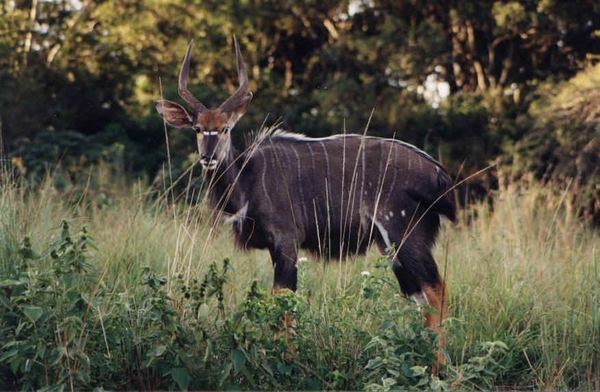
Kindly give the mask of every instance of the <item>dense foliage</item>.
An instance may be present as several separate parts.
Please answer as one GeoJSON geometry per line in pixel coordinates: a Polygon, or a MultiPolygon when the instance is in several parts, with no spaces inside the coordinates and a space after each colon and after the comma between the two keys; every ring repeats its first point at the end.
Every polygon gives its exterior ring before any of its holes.
{"type": "MultiPolygon", "coordinates": [[[[238,126],[239,133],[281,120],[286,128],[313,136],[344,132],[362,132],[367,127],[370,134],[399,137],[429,151],[453,171],[470,174],[502,156],[501,162],[511,164],[518,158],[518,176],[532,172],[537,178],[552,179],[556,170],[585,184],[598,182],[598,172],[590,170],[599,154],[599,117],[591,115],[599,97],[597,83],[565,89],[563,83],[578,74],[598,74],[596,65],[600,57],[600,4],[590,0],[466,1],[327,0],[323,1],[180,1],[27,0],[2,2],[0,18],[0,105],[1,154],[11,156],[33,178],[58,165],[79,175],[82,166],[105,159],[119,163],[118,170],[154,177],[166,158],[164,127],[152,105],[161,95],[175,100],[177,68],[190,38],[196,39],[191,78],[192,91],[208,105],[220,102],[235,89],[236,78],[231,35],[237,34],[249,69],[250,87],[255,93],[249,112],[238,126]],[[576,159],[586,161],[578,168],[563,168],[576,159]],[[561,109],[561,102],[569,102],[569,110],[544,110],[539,108],[561,109]]],[[[168,135],[176,170],[182,171],[190,164],[187,155],[194,150],[193,136],[184,131],[168,135]]]]}
{"type": "Polygon", "coordinates": [[[600,318],[598,233],[578,223],[581,215],[600,224],[600,4],[596,1],[525,0],[519,1],[305,0],[163,0],[17,0],[0,2],[0,389],[302,389],[600,389],[600,318]],[[298,294],[267,295],[271,280],[268,257],[246,256],[231,250],[229,238],[215,233],[197,200],[199,184],[193,167],[195,144],[191,131],[167,131],[153,107],[159,97],[177,100],[177,70],[190,38],[195,40],[190,79],[191,92],[208,105],[217,104],[234,91],[237,83],[232,43],[234,33],[240,41],[254,97],[248,112],[238,125],[235,143],[243,143],[243,133],[277,121],[290,130],[313,136],[350,132],[401,138],[431,153],[460,178],[495,163],[487,185],[499,188],[493,214],[481,205],[440,241],[451,293],[447,352],[450,360],[437,379],[430,371],[436,348],[436,334],[424,328],[418,308],[399,297],[385,258],[359,260],[343,265],[301,264],[298,294]],[[298,324],[290,337],[282,333],[282,308],[293,315],[298,324]],[[170,181],[178,180],[183,193],[173,194],[170,181]]]}
{"type": "Polygon", "coordinates": [[[444,226],[435,255],[450,287],[449,318],[446,325],[448,363],[436,378],[431,371],[437,343],[435,332],[423,327],[423,314],[411,299],[401,296],[387,259],[376,252],[344,262],[300,261],[298,293],[270,294],[273,269],[267,252],[244,253],[233,249],[228,231],[211,225],[203,205],[157,202],[143,185],[127,186],[123,175],[111,173],[108,165],[93,169],[85,189],[65,178],[47,178],[40,187],[22,186],[4,171],[0,181],[0,390],[85,390],[95,388],[118,390],[240,389],[267,390],[319,389],[336,390],[559,389],[594,390],[600,388],[600,298],[599,233],[578,222],[563,195],[548,187],[521,188],[513,184],[501,189],[493,214],[484,203],[471,212],[462,211],[461,224],[444,226]],[[282,333],[284,311],[292,315],[296,325],[289,334],[282,333]]]}
{"type": "MultiPolygon", "coordinates": [[[[181,274],[173,279],[175,284],[167,286],[167,280],[146,267],[136,283],[124,290],[105,280],[88,260],[90,251],[99,248],[85,228],[72,235],[68,222],[62,221],[60,236],[44,252],[37,252],[28,237],[24,238],[18,253],[13,254],[13,265],[4,265],[0,280],[0,388],[28,390],[132,389],[141,390],[168,389],[182,390],[243,388],[256,390],[291,389],[363,389],[383,391],[391,388],[444,390],[452,386],[473,386],[492,387],[503,368],[502,360],[508,347],[502,342],[484,342],[477,350],[479,354],[460,366],[449,368],[445,381],[431,375],[430,369],[435,357],[436,334],[423,326],[420,313],[414,304],[400,309],[380,300],[382,290],[389,289],[388,278],[380,273],[364,276],[361,291],[336,295],[329,305],[340,310],[323,315],[308,304],[311,295],[288,293],[271,296],[260,290],[255,280],[236,311],[226,312],[223,303],[229,274],[232,268],[227,258],[220,266],[213,262],[203,278],[195,278],[187,284],[181,274]],[[357,317],[372,317],[382,321],[379,334],[373,334],[343,317],[344,309],[354,303],[357,317]],[[314,344],[314,324],[328,323],[327,338],[336,342],[324,348],[314,344]],[[292,334],[280,333],[284,330],[282,312],[293,314],[297,324],[292,334]],[[357,342],[365,347],[351,347],[357,342]]],[[[380,269],[388,263],[383,257],[378,265],[380,269]]]]}

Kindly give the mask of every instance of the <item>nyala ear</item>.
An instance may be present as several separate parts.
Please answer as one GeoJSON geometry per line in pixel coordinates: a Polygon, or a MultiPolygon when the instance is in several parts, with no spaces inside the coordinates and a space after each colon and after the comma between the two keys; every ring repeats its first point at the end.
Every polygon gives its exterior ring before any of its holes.
{"type": "Polygon", "coordinates": [[[234,101],[229,101],[222,105],[219,109],[219,111],[227,116],[227,126],[230,130],[246,112],[247,107],[253,96],[252,92],[246,91],[246,93],[241,97],[234,101]]]}
{"type": "Polygon", "coordinates": [[[194,124],[194,119],[192,115],[182,106],[176,103],[166,100],[161,100],[156,102],[156,108],[158,112],[169,125],[175,128],[191,128],[194,124]]]}

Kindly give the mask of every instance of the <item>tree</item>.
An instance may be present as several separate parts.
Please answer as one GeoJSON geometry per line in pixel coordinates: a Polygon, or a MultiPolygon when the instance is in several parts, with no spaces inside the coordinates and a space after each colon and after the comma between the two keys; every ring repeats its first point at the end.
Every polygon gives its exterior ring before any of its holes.
{"type": "MultiPolygon", "coordinates": [[[[452,167],[479,168],[529,134],[533,118],[529,107],[539,94],[539,86],[559,82],[598,62],[600,51],[600,5],[588,0],[565,3],[557,0],[485,1],[329,0],[298,2],[290,0],[126,1],[23,0],[3,3],[0,18],[0,83],[0,117],[5,145],[24,137],[31,140],[37,133],[68,129],[94,138],[99,143],[121,142],[136,168],[157,168],[164,157],[164,130],[152,105],[161,96],[177,99],[177,71],[189,40],[195,39],[190,78],[190,90],[207,105],[221,103],[237,85],[231,36],[237,35],[249,70],[250,88],[255,94],[249,110],[238,126],[239,131],[282,120],[285,128],[317,137],[342,132],[362,133],[367,126],[370,134],[402,138],[423,148],[452,167]]],[[[182,157],[194,151],[192,136],[184,132],[170,132],[170,141],[182,157]]]]}

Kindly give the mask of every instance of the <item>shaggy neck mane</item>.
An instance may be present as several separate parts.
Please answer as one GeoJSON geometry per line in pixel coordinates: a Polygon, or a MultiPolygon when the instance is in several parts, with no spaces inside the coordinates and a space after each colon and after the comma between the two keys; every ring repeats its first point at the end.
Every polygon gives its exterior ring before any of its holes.
{"type": "Polygon", "coordinates": [[[239,185],[239,174],[245,162],[245,161],[236,149],[232,146],[227,160],[222,162],[216,169],[205,174],[205,182],[207,185],[207,189],[211,206],[226,213],[233,214],[239,210],[244,203],[244,196],[239,185]]]}
{"type": "Polygon", "coordinates": [[[246,147],[241,153],[232,144],[227,160],[222,162],[215,170],[206,173],[205,178],[207,186],[210,204],[215,208],[229,214],[235,214],[243,207],[246,201],[246,195],[243,194],[242,187],[240,183],[240,172],[250,164],[250,159],[255,152],[259,149],[263,142],[274,139],[283,138],[293,138],[295,134],[283,131],[274,126],[263,128],[257,132],[248,133],[245,141],[246,147]]]}

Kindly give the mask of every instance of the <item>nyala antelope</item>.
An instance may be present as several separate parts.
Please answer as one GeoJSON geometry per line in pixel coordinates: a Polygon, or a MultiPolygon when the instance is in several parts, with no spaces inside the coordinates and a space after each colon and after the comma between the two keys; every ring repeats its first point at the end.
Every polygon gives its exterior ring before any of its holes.
{"type": "Polygon", "coordinates": [[[274,269],[274,293],[284,289],[296,290],[298,251],[303,248],[329,258],[364,252],[373,242],[383,251],[393,249],[393,269],[403,293],[412,297],[420,306],[431,305],[436,311],[425,311],[426,325],[441,331],[440,322],[446,316],[447,288],[430,250],[439,231],[441,214],[454,221],[456,214],[455,200],[449,191],[452,180],[437,161],[415,146],[398,140],[347,134],[321,138],[312,138],[279,130],[261,132],[245,150],[240,152],[232,144],[231,135],[234,126],[245,112],[253,94],[248,89],[247,71],[237,41],[234,37],[239,83],[237,91],[218,107],[209,109],[191,94],[187,87],[192,42],[190,42],[179,73],[179,94],[188,107],[166,100],[157,101],[156,108],[167,124],[175,128],[191,128],[196,131],[198,148],[210,200],[216,210],[229,216],[237,244],[246,249],[269,249],[274,269]]]}

